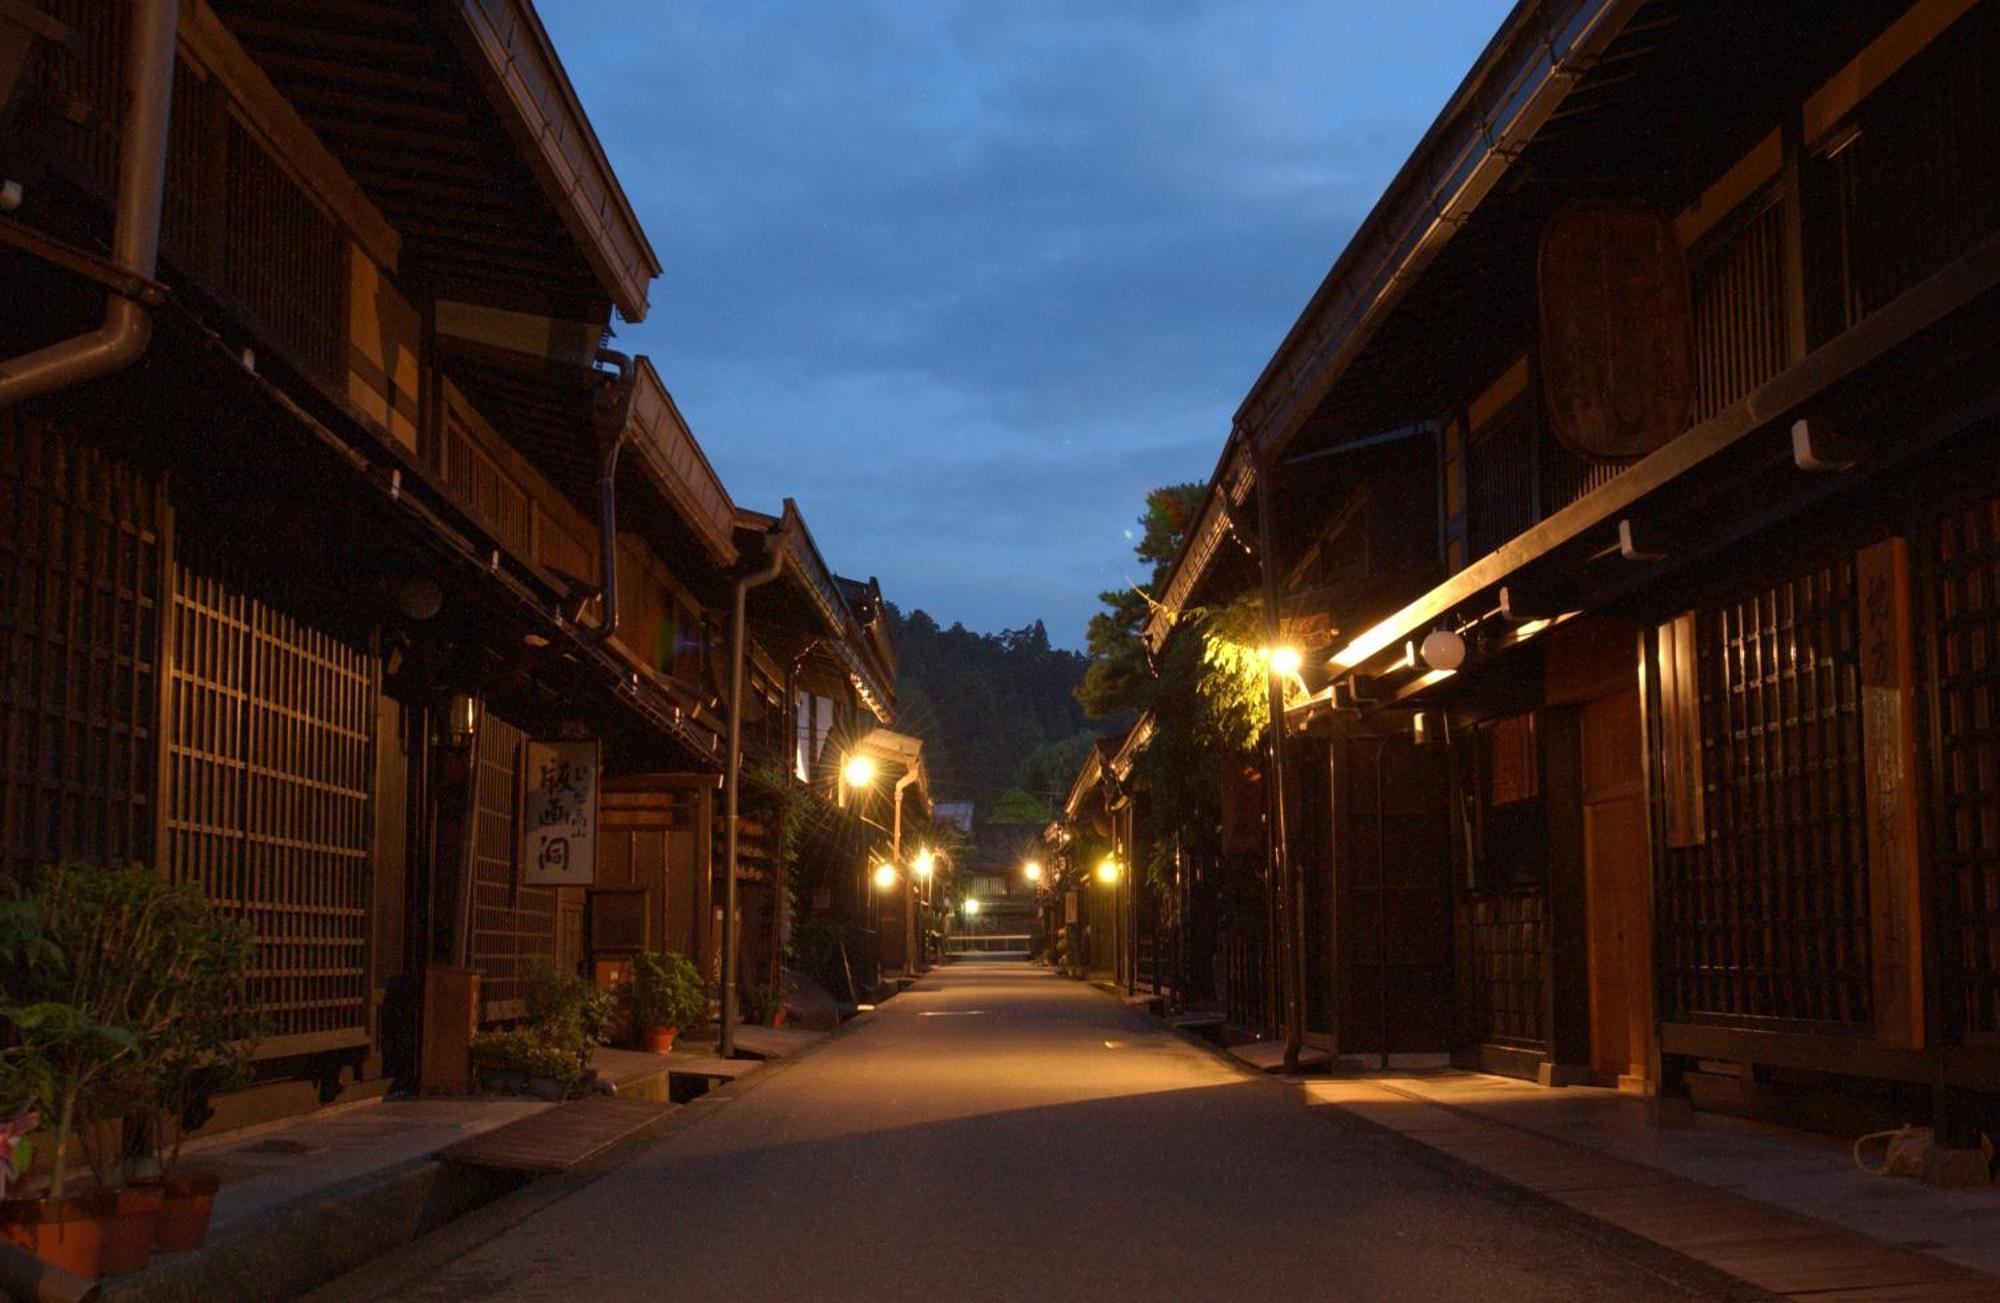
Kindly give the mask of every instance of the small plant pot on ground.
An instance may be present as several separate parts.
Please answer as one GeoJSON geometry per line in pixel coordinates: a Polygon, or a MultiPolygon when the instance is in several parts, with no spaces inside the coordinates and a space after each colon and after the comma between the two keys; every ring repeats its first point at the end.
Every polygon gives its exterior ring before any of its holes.
{"type": "Polygon", "coordinates": [[[101,1257],[107,1230],[116,1212],[115,1200],[107,1196],[96,1194],[61,1199],[7,1199],[0,1202],[0,1240],[78,1276],[94,1279],[101,1273],[101,1257]]]}
{"type": "Polygon", "coordinates": [[[164,1183],[162,1204],[155,1225],[153,1244],[158,1251],[182,1251],[198,1248],[205,1244],[220,1179],[210,1173],[171,1177],[164,1183]]]}
{"type": "Polygon", "coordinates": [[[126,1186],[109,1195],[114,1205],[114,1211],[106,1226],[100,1257],[100,1274],[109,1275],[128,1273],[143,1268],[149,1259],[154,1245],[159,1217],[164,1201],[164,1189],[159,1183],[145,1182],[126,1186]]]}
{"type": "Polygon", "coordinates": [[[645,1048],[652,1053],[663,1054],[671,1052],[680,1029],[673,1026],[648,1026],[641,1029],[641,1039],[645,1048]]]}

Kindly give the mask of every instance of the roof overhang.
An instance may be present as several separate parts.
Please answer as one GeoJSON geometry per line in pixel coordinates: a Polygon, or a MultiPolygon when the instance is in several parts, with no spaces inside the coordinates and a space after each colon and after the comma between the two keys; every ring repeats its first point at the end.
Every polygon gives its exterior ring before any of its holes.
{"type": "Polygon", "coordinates": [[[661,266],[614,173],[574,89],[530,0],[458,0],[448,6],[461,47],[478,56],[471,61],[544,191],[622,315],[630,322],[642,321],[648,309],[648,285],[661,266]]]}
{"type": "Polygon", "coordinates": [[[1853,472],[1812,465],[1808,439],[1814,429],[1869,430],[1865,470],[1879,471],[1996,414],[1990,385],[1960,394],[1955,369],[1991,364],[1965,361],[1968,340],[1990,337],[2000,312],[2000,235],[1993,235],[1784,370],[1756,390],[1345,642],[1330,659],[1336,677],[1360,674],[1376,681],[1376,700],[1390,705],[1448,681],[1451,675],[1410,664],[1406,644],[1441,624],[1470,627],[1497,620],[1506,630],[1492,639],[1496,649],[1510,649],[1586,606],[1596,609],[1690,566],[1854,484],[1853,472]],[[1885,380],[1885,364],[1900,370],[1895,383],[1885,380]]]}
{"type": "Polygon", "coordinates": [[[1255,487],[1257,474],[1250,447],[1232,434],[1213,473],[1194,524],[1176,553],[1141,634],[1151,654],[1158,656],[1182,614],[1192,605],[1219,550],[1230,540],[1249,551],[1251,544],[1240,521],[1255,487]]]}
{"type": "Polygon", "coordinates": [[[1382,321],[1520,155],[1521,149],[1562,103],[1591,59],[1611,42],[1646,0],[1521,0],[1346,247],[1238,409],[1234,422],[1263,466],[1278,456],[1382,321]]]}

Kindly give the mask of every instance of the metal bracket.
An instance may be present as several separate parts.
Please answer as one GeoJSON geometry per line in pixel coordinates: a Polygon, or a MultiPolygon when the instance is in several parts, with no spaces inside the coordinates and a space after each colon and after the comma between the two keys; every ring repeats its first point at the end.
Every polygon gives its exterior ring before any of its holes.
{"type": "Polygon", "coordinates": [[[1663,560],[1669,555],[1669,549],[1665,540],[1631,518],[1623,518],[1618,523],[1618,552],[1626,561],[1641,562],[1653,562],[1663,560]]]}
{"type": "Polygon", "coordinates": [[[1807,418],[1793,420],[1791,427],[1793,459],[1799,470],[1815,472],[1848,470],[1862,459],[1865,450],[1855,441],[1838,433],[1815,427],[1807,418]]]}

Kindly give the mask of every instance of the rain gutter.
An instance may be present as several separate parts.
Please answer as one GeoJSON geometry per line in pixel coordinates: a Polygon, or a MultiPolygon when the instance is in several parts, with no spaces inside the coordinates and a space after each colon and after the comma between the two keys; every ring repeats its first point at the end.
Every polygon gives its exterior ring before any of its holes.
{"type": "Polygon", "coordinates": [[[136,288],[112,286],[106,297],[103,321],[98,328],[0,363],[0,409],[123,370],[143,355],[151,338],[152,320],[140,297],[153,278],[157,265],[179,8],[178,0],[142,0],[138,5],[128,55],[127,79],[130,98],[122,119],[112,260],[116,270],[135,279],[136,288]]]}

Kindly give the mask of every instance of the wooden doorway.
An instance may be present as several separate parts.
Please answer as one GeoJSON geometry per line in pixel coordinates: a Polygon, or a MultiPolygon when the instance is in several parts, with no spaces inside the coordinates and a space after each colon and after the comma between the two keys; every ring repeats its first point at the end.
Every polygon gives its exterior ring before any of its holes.
{"type": "Polygon", "coordinates": [[[1646,1090],[1653,1016],[1651,990],[1650,894],[1642,770],[1640,707],[1637,686],[1584,703],[1581,714],[1582,785],[1589,970],[1592,1073],[1599,1083],[1633,1091],[1646,1090]]]}

